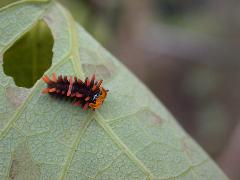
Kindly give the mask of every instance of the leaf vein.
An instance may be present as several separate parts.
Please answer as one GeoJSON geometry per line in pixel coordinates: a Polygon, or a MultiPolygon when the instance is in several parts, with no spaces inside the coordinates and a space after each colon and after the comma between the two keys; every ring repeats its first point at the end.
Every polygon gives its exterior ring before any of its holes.
{"type": "Polygon", "coordinates": [[[154,179],[155,178],[151,173],[149,169],[140,161],[122,141],[112,130],[109,126],[104,120],[104,119],[99,112],[96,112],[95,117],[96,120],[99,124],[106,132],[110,137],[118,146],[128,157],[128,158],[132,160],[143,173],[148,177],[150,177],[150,179],[154,179]]]}
{"type": "Polygon", "coordinates": [[[82,137],[85,133],[88,127],[92,120],[92,116],[90,113],[89,115],[86,122],[85,126],[83,127],[82,131],[79,131],[75,140],[72,146],[71,150],[68,155],[67,159],[64,164],[63,169],[60,175],[59,179],[64,180],[65,175],[69,168],[73,159],[75,151],[77,150],[77,146],[78,146],[80,142],[82,137]]]}
{"type": "MultiPolygon", "coordinates": [[[[30,93],[23,103],[21,104],[12,117],[8,122],[6,125],[7,126],[3,129],[4,130],[0,132],[0,140],[4,138],[8,131],[10,130],[14,123],[17,119],[22,113],[30,100],[32,99],[36,91],[38,91],[38,89],[37,87],[43,84],[43,82],[39,80],[38,80],[32,88],[30,93]]],[[[54,72],[52,71],[59,69],[61,65],[65,63],[65,59],[61,61],[52,68],[51,68],[45,73],[48,74],[50,73],[48,72],[54,72]]]]}
{"type": "MultiPolygon", "coordinates": [[[[33,23],[28,27],[22,31],[18,33],[14,40],[10,42],[8,43],[10,44],[3,46],[5,47],[1,50],[0,54],[1,52],[2,54],[10,47],[11,47],[16,40],[17,39],[18,39],[24,34],[30,30],[31,28],[37,24],[38,20],[42,19],[45,13],[49,8],[52,4],[53,3],[49,3],[49,4],[39,16],[34,23],[33,23]]],[[[29,2],[36,3],[46,3],[49,1],[47,0],[36,0],[32,1],[28,0],[24,0],[17,2],[4,7],[0,9],[0,12],[10,7],[11,7],[21,4],[29,2]]],[[[52,2],[51,0],[50,2],[52,2]]]]}

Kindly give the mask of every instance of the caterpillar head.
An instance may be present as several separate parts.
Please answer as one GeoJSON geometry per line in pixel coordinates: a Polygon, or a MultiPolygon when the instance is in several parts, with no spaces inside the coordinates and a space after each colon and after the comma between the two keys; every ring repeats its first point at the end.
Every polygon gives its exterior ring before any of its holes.
{"type": "Polygon", "coordinates": [[[95,94],[93,101],[94,101],[93,103],[89,103],[89,107],[91,107],[91,109],[95,110],[100,108],[104,101],[107,96],[107,94],[108,90],[104,89],[103,87],[99,87],[99,91],[100,89],[99,93],[95,94]]]}

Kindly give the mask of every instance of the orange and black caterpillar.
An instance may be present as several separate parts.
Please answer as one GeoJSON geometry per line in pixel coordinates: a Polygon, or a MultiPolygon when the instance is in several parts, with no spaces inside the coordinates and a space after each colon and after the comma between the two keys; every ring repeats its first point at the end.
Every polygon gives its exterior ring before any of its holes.
{"type": "Polygon", "coordinates": [[[88,79],[90,78],[86,78],[84,82],[76,77],[73,78],[71,75],[70,77],[64,76],[64,77],[61,75],[57,77],[55,73],[52,74],[52,79],[51,79],[46,75],[43,76],[42,79],[47,85],[47,89],[46,87],[42,92],[43,93],[49,93],[49,94],[58,98],[63,99],[69,100],[74,103],[73,104],[77,106],[81,106],[84,110],[90,108],[93,110],[100,108],[104,101],[107,95],[108,90],[104,89],[101,85],[103,81],[102,80],[98,81],[95,81],[95,75],[92,76],[91,80],[88,79]]]}

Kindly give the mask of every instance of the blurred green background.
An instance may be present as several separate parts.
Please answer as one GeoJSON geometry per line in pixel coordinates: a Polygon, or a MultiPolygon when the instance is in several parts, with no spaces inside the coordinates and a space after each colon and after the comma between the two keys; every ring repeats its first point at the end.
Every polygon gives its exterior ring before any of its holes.
{"type": "MultiPolygon", "coordinates": [[[[60,0],[71,12],[76,20],[82,24],[90,33],[127,66],[154,92],[174,115],[180,123],[186,130],[219,164],[231,179],[240,179],[240,159],[239,155],[240,149],[240,94],[240,27],[240,1],[230,0],[143,0],[87,0],[60,0]]],[[[4,6],[14,0],[0,0],[0,6],[4,6]]]]}

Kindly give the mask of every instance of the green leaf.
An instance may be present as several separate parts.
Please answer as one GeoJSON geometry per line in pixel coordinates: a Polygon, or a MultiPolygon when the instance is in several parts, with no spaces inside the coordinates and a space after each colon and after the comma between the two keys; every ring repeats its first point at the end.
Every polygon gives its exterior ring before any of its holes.
{"type": "Polygon", "coordinates": [[[13,77],[16,85],[21,87],[25,87],[29,88],[33,86],[38,79],[40,79],[44,72],[51,66],[51,62],[53,54],[52,50],[53,46],[53,38],[50,30],[44,21],[41,20],[28,32],[24,35],[16,42],[4,53],[3,62],[3,68],[6,75],[13,77]]]}
{"type": "MultiPolygon", "coordinates": [[[[54,39],[52,66],[47,70],[46,74],[57,73],[57,74],[76,75],[82,78],[96,73],[97,77],[104,79],[104,86],[110,90],[108,97],[101,109],[95,112],[91,111],[84,112],[78,107],[73,106],[67,102],[60,101],[41,94],[41,90],[46,86],[40,79],[31,89],[22,88],[15,85],[12,78],[4,74],[2,66],[0,66],[0,179],[21,179],[25,180],[36,179],[132,179],[215,179],[221,180],[227,178],[203,150],[189,137],[152,93],[133,75],[120,63],[100,45],[79,25],[74,21],[69,13],[62,6],[55,2],[45,1],[34,1],[26,0],[9,6],[0,10],[0,54],[4,54],[8,48],[28,31],[42,18],[51,29],[54,39]]],[[[16,58],[15,64],[19,63],[16,58]]]]}

